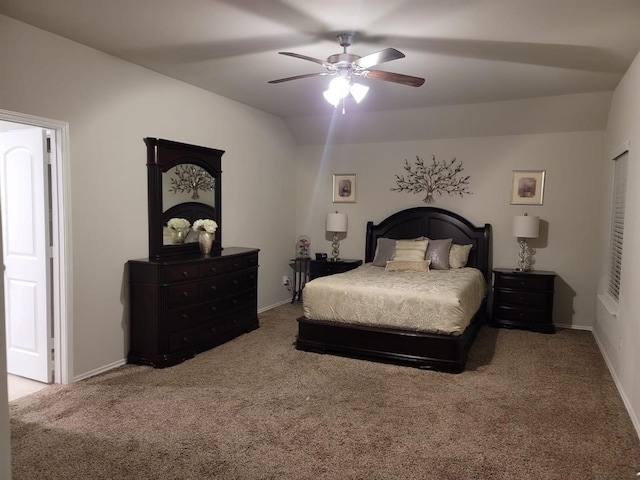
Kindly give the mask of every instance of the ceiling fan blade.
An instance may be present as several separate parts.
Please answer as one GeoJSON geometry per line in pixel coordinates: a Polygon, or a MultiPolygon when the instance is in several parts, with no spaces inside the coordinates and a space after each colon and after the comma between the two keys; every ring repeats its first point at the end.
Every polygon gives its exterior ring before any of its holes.
{"type": "Polygon", "coordinates": [[[424,84],[425,80],[424,78],[395,73],[385,71],[373,70],[369,70],[363,77],[368,78],[397,83],[409,86],[418,87],[424,84]]]}
{"type": "Polygon", "coordinates": [[[317,76],[321,76],[330,75],[330,73],[326,72],[319,72],[321,73],[316,73],[306,74],[289,77],[274,80],[268,81],[268,83],[273,84],[275,84],[294,80],[308,78],[317,76]]]}
{"type": "Polygon", "coordinates": [[[277,52],[280,54],[309,61],[320,64],[320,65],[325,66],[326,66],[326,62],[323,60],[299,54],[290,52],[277,52]]]}
{"type": "Polygon", "coordinates": [[[354,62],[356,66],[366,69],[370,68],[376,65],[405,57],[403,53],[393,48],[387,48],[362,57],[354,62]]]}

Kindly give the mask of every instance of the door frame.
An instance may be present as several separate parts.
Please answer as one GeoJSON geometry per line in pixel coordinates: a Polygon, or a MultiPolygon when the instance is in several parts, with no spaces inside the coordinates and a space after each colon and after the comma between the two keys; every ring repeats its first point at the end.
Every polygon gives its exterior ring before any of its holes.
{"type": "MultiPolygon", "coordinates": [[[[53,131],[55,152],[55,162],[52,163],[51,196],[52,248],[53,263],[52,280],[52,304],[54,363],[54,383],[68,384],[73,381],[72,309],[70,307],[72,303],[71,274],[72,270],[71,255],[71,233],[69,154],[70,147],[69,134],[69,123],[61,121],[25,114],[0,109],[0,120],[43,128],[53,131]]],[[[5,350],[2,354],[7,355],[5,350]]]]}

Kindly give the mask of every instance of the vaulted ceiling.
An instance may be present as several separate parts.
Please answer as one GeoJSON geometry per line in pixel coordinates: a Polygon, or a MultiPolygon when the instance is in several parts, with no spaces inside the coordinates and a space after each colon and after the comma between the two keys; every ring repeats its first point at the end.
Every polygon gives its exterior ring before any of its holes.
{"type": "Polygon", "coordinates": [[[329,77],[319,76],[271,85],[268,80],[325,71],[321,64],[277,53],[285,51],[320,59],[342,52],[335,35],[347,32],[356,34],[349,52],[363,56],[390,46],[402,51],[407,57],[373,67],[377,69],[426,78],[425,84],[418,88],[372,79],[362,80],[371,88],[364,102],[347,106],[358,113],[484,102],[613,90],[640,49],[640,0],[631,0],[170,0],[0,0],[0,13],[210,91],[286,119],[330,115],[334,108],[323,99],[322,93],[327,87],[329,77]]]}

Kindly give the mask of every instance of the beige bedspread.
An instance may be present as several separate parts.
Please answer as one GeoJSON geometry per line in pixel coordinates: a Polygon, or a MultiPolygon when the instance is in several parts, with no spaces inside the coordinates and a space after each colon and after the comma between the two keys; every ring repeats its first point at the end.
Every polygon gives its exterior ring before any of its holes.
{"type": "Polygon", "coordinates": [[[382,267],[377,267],[368,263],[356,269],[340,274],[317,278],[307,283],[303,292],[304,314],[306,318],[364,325],[390,327],[441,334],[459,335],[463,332],[480,306],[486,292],[486,282],[481,272],[473,268],[442,270],[431,270],[427,272],[388,272],[382,267]]]}

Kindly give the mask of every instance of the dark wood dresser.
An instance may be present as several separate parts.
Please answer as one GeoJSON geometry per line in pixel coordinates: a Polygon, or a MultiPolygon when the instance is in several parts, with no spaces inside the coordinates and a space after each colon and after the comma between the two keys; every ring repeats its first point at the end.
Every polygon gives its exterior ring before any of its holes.
{"type": "Polygon", "coordinates": [[[554,284],[556,273],[549,271],[534,271],[522,272],[511,269],[494,269],[493,302],[493,308],[492,323],[496,326],[516,328],[523,328],[538,332],[549,333],[555,333],[553,319],[554,284]]]}
{"type": "Polygon", "coordinates": [[[257,305],[258,249],[235,247],[228,247],[217,256],[185,255],[155,259],[132,260],[128,261],[130,294],[130,348],[128,356],[128,363],[144,364],[160,368],[175,365],[201,352],[230,340],[244,333],[258,328],[257,305]]]}

